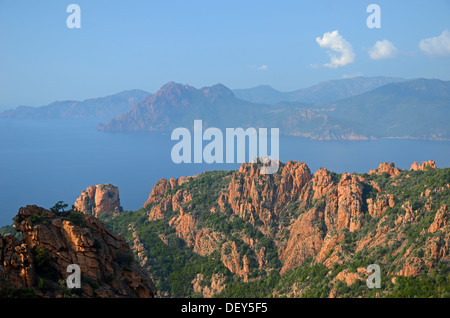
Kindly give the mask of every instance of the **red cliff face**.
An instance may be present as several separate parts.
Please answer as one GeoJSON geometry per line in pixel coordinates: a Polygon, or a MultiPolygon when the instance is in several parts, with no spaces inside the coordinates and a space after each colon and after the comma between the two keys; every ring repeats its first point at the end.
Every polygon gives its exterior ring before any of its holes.
{"type": "Polygon", "coordinates": [[[225,199],[235,214],[244,219],[248,220],[254,225],[256,220],[262,221],[266,229],[274,219],[278,218],[283,209],[286,205],[297,201],[305,189],[305,187],[311,179],[311,174],[309,169],[305,163],[298,163],[290,161],[286,164],[280,166],[280,173],[273,175],[261,175],[259,167],[255,164],[244,164],[240,167],[239,171],[234,174],[228,187],[228,195],[221,198],[219,205],[223,206],[225,199]]]}
{"type": "MultiPolygon", "coordinates": [[[[258,164],[244,163],[239,170],[233,173],[227,186],[218,197],[217,206],[210,209],[209,213],[226,213],[230,211],[234,215],[248,222],[274,241],[278,249],[279,258],[283,264],[280,273],[283,274],[303,264],[306,259],[313,258],[318,262],[330,267],[343,261],[337,256],[342,253],[342,243],[349,234],[364,229],[367,214],[372,218],[380,218],[380,225],[374,237],[368,236],[361,239],[357,244],[359,249],[385,244],[387,240],[387,229],[382,226],[386,210],[398,204],[392,194],[386,193],[381,194],[377,184],[358,175],[346,173],[338,175],[323,168],[312,174],[305,163],[291,161],[280,165],[279,173],[272,175],[262,175],[258,164]],[[377,192],[375,197],[367,198],[364,193],[365,187],[377,192]]],[[[201,228],[196,219],[183,209],[183,205],[190,209],[189,202],[193,199],[193,195],[179,186],[190,178],[163,180],[157,182],[145,205],[150,207],[149,220],[162,219],[169,209],[181,213],[168,224],[176,229],[177,236],[181,238],[199,254],[208,255],[225,242],[225,235],[210,228],[201,228]]],[[[232,241],[227,241],[223,246],[222,261],[231,271],[243,277],[249,273],[242,265],[244,255],[240,255],[232,241]]],[[[381,163],[377,170],[372,170],[369,174],[381,175],[385,173],[392,178],[400,176],[401,170],[389,163],[381,163]]],[[[403,209],[407,212],[395,223],[416,222],[415,213],[406,202],[403,209]]],[[[439,212],[430,228],[430,232],[436,231],[445,224],[444,212],[439,212]]],[[[421,164],[422,170],[424,166],[436,166],[431,162],[421,164]]],[[[258,262],[262,265],[265,261],[263,255],[258,262]]],[[[256,255],[262,251],[255,250],[256,255]]]]}
{"type": "Polygon", "coordinates": [[[436,163],[432,160],[430,160],[426,162],[421,163],[423,164],[418,165],[417,161],[413,163],[410,168],[411,171],[423,171],[426,169],[435,169],[437,168],[436,163]]]}
{"type": "Polygon", "coordinates": [[[375,170],[370,170],[369,174],[375,174],[379,175],[385,173],[392,177],[394,176],[398,176],[400,174],[400,170],[393,165],[392,163],[381,163],[379,166],[379,168],[375,170]]]}
{"type": "Polygon", "coordinates": [[[23,242],[21,242],[16,238],[10,235],[0,236],[0,282],[4,282],[6,280],[12,285],[18,288],[26,288],[33,285],[35,278],[35,270],[31,253],[27,245],[23,242]]]}
{"type": "MultiPolygon", "coordinates": [[[[384,255],[378,261],[385,264],[387,258],[393,258],[391,275],[418,276],[423,268],[431,269],[438,262],[449,257],[449,235],[448,208],[439,201],[449,190],[447,183],[437,188],[420,188],[421,198],[417,203],[413,197],[409,200],[404,199],[405,190],[414,182],[409,171],[396,168],[393,164],[383,163],[369,174],[336,174],[324,168],[317,170],[313,175],[305,163],[292,161],[280,164],[279,171],[272,175],[260,174],[260,164],[244,162],[238,170],[224,175],[219,188],[209,192],[209,188],[201,186],[201,192],[196,192],[200,186],[211,182],[207,175],[194,178],[158,180],[145,205],[149,221],[164,220],[174,231],[176,237],[182,239],[193,252],[203,256],[215,255],[226,268],[246,282],[262,279],[274,268],[274,254],[277,256],[279,274],[284,275],[308,262],[325,265],[332,272],[335,265],[344,265],[359,253],[380,258],[375,251],[392,247],[391,255],[384,255]],[[407,239],[406,228],[424,225],[421,234],[430,233],[421,246],[416,242],[406,244],[407,239]],[[239,224],[270,241],[272,245],[261,246],[261,237],[253,237],[242,228],[234,226],[239,224]],[[199,196],[211,193],[211,204],[198,206],[199,196]]],[[[332,284],[342,281],[348,284],[368,278],[365,269],[358,268],[356,272],[345,269],[333,277],[332,284]]],[[[199,292],[212,296],[209,284],[214,285],[212,277],[205,277],[203,272],[192,283],[199,292]]],[[[429,162],[422,165],[419,170],[435,166],[429,162]]],[[[336,290],[332,290],[329,296],[336,296],[336,290]]],[[[297,290],[294,294],[300,295],[301,291],[297,290]]]]}
{"type": "Polygon", "coordinates": [[[76,210],[86,214],[90,214],[96,217],[103,213],[122,212],[123,210],[120,204],[119,191],[118,187],[110,184],[103,184],[101,185],[96,185],[88,187],[86,190],[82,191],[81,195],[77,199],[74,205],[76,210]]]}
{"type": "Polygon", "coordinates": [[[361,209],[363,197],[362,192],[364,179],[358,176],[346,174],[342,175],[339,182],[333,181],[330,173],[324,169],[322,169],[316,172],[312,182],[311,191],[307,192],[303,197],[305,201],[314,204],[311,208],[301,214],[289,229],[290,233],[289,238],[285,246],[281,249],[280,258],[283,261],[284,265],[281,271],[282,274],[299,266],[309,257],[313,257],[321,253],[325,255],[330,251],[329,246],[330,242],[334,242],[339,241],[339,234],[335,237],[330,237],[329,233],[345,230],[352,232],[361,228],[363,224],[364,216],[361,209]]]}
{"type": "Polygon", "coordinates": [[[16,229],[22,234],[23,238],[21,242],[9,235],[0,237],[0,273],[8,277],[8,281],[16,288],[33,288],[37,297],[61,297],[63,290],[59,281],[63,282],[63,286],[68,275],[67,270],[68,265],[75,264],[79,266],[81,271],[81,289],[72,291],[82,297],[97,297],[101,298],[122,297],[152,297],[156,292],[153,282],[148,275],[135,261],[131,250],[124,239],[110,231],[98,220],[94,217],[76,212],[66,212],[55,214],[42,208],[34,206],[29,206],[21,208],[14,220],[16,229]]]}
{"type": "Polygon", "coordinates": [[[187,182],[192,178],[195,178],[196,176],[191,177],[180,177],[179,179],[171,178],[170,181],[165,179],[161,179],[157,181],[144,206],[147,207],[155,203],[158,203],[152,207],[148,213],[149,221],[164,218],[165,213],[170,209],[176,211],[180,209],[182,205],[190,202],[192,198],[189,192],[181,190],[177,191],[174,195],[168,195],[168,191],[172,190],[177,187],[187,182]]]}

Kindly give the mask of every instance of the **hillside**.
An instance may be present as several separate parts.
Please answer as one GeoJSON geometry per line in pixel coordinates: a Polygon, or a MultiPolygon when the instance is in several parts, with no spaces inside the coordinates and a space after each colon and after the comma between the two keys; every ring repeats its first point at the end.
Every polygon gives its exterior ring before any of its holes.
{"type": "Polygon", "coordinates": [[[196,176],[170,180],[162,179],[156,183],[144,207],[137,211],[125,212],[115,216],[106,214],[101,216],[107,226],[127,239],[143,267],[149,270],[161,295],[167,297],[431,297],[450,297],[450,227],[448,209],[450,202],[450,168],[438,169],[433,161],[420,164],[414,163],[409,170],[400,170],[390,163],[385,163],[365,174],[337,174],[322,168],[313,174],[305,163],[291,161],[282,165],[276,175],[260,175],[260,164],[243,164],[238,171],[218,171],[206,172],[196,176]],[[381,288],[367,288],[366,281],[368,277],[367,268],[372,263],[381,267],[381,288]]]}
{"type": "Polygon", "coordinates": [[[364,134],[378,137],[405,137],[431,139],[450,139],[450,132],[448,122],[450,118],[450,81],[445,81],[425,79],[418,79],[405,82],[391,83],[366,93],[321,106],[322,110],[329,109],[322,113],[338,118],[347,119],[364,127],[364,134]]]}
{"type": "Polygon", "coordinates": [[[38,107],[22,106],[0,113],[0,118],[38,119],[63,118],[111,118],[121,114],[129,110],[131,106],[145,98],[150,94],[144,91],[138,89],[125,91],[112,95],[104,97],[87,99],[83,101],[57,101],[47,105],[38,107]]]}

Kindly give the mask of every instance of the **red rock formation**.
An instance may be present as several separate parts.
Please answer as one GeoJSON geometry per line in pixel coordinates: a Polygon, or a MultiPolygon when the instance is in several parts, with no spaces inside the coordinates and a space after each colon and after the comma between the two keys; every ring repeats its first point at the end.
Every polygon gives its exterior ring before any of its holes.
{"type": "Polygon", "coordinates": [[[241,257],[237,249],[236,243],[234,242],[225,242],[222,246],[221,260],[226,267],[233,273],[237,274],[239,276],[243,277],[245,282],[249,281],[248,280],[249,267],[248,260],[246,254],[242,259],[242,266],[241,263],[241,257]]]}
{"type": "Polygon", "coordinates": [[[307,213],[301,214],[295,223],[290,227],[290,235],[287,243],[280,254],[280,259],[283,263],[283,266],[280,272],[281,275],[299,266],[309,257],[315,256],[319,251],[323,242],[324,233],[314,224],[322,219],[324,214],[314,209],[310,209],[307,213]]]}
{"type": "Polygon", "coordinates": [[[362,202],[363,178],[353,175],[347,174],[342,175],[341,179],[338,186],[338,196],[337,229],[341,229],[348,228],[352,232],[361,228],[364,217],[361,208],[362,202]]]}
{"type": "Polygon", "coordinates": [[[122,212],[123,210],[120,203],[119,192],[118,187],[110,184],[102,184],[88,187],[86,190],[82,191],[81,195],[77,199],[74,205],[76,210],[83,213],[88,214],[94,215],[96,217],[103,213],[122,212]]]}
{"type": "Polygon", "coordinates": [[[374,170],[370,170],[369,174],[375,174],[379,175],[381,174],[386,173],[391,177],[397,176],[400,174],[400,170],[393,165],[395,164],[385,162],[380,164],[378,169],[374,170]]]}
{"type": "Polygon", "coordinates": [[[433,233],[437,232],[445,226],[447,225],[448,217],[448,212],[447,205],[444,204],[436,213],[435,218],[433,222],[430,226],[428,230],[428,232],[433,233]]]}
{"type": "Polygon", "coordinates": [[[126,241],[109,230],[96,217],[76,212],[68,212],[56,214],[36,206],[29,206],[20,209],[18,214],[14,219],[16,229],[23,235],[22,243],[10,236],[0,237],[2,271],[6,274],[11,284],[18,288],[25,287],[34,287],[38,281],[44,280],[47,290],[37,289],[35,294],[40,297],[57,297],[60,289],[58,280],[67,278],[67,267],[71,264],[76,264],[80,267],[82,280],[81,289],[81,297],[97,297],[101,298],[120,297],[152,297],[156,292],[153,282],[133,258],[132,253],[126,241]],[[34,251],[38,251],[42,254],[38,263],[34,251]],[[45,261],[45,267],[38,265],[45,261]]]}
{"type": "Polygon", "coordinates": [[[203,287],[201,285],[205,279],[205,277],[203,274],[199,273],[196,278],[192,281],[194,292],[201,293],[204,298],[211,298],[221,293],[226,287],[225,281],[226,281],[225,277],[224,277],[223,273],[213,274],[211,278],[211,282],[209,286],[207,285],[203,287]]]}
{"type": "Polygon", "coordinates": [[[193,246],[193,251],[198,254],[204,256],[209,255],[213,252],[219,248],[219,244],[224,238],[222,234],[214,231],[208,228],[198,229],[197,222],[194,217],[189,214],[184,213],[184,209],[180,208],[180,215],[171,219],[168,226],[175,227],[177,237],[182,238],[187,244],[187,246],[193,246]]]}
{"type": "MultiPolygon", "coordinates": [[[[336,276],[334,281],[340,280],[345,282],[347,286],[349,286],[355,283],[355,282],[359,280],[363,280],[367,279],[359,273],[352,273],[350,272],[346,269],[345,269],[342,271],[336,276]]],[[[364,271],[366,270],[364,269],[363,269],[364,271]]]]}
{"type": "MultiPolygon", "coordinates": [[[[428,227],[428,232],[437,234],[427,238],[422,251],[417,250],[415,243],[405,252],[407,246],[402,243],[405,239],[405,227],[417,225],[423,217],[435,209],[434,195],[448,190],[448,185],[435,189],[424,188],[424,195],[427,200],[425,206],[419,207],[401,198],[397,191],[389,194],[388,190],[408,182],[406,170],[400,170],[392,164],[384,163],[371,173],[379,175],[386,173],[392,177],[397,177],[394,182],[376,184],[371,176],[366,178],[360,175],[345,173],[340,175],[321,168],[312,175],[306,164],[299,162],[290,162],[280,165],[278,173],[271,175],[261,175],[259,163],[242,164],[239,170],[227,176],[229,183],[222,182],[223,188],[219,190],[213,206],[208,206],[201,213],[223,213],[231,219],[239,218],[251,224],[273,243],[281,263],[280,274],[283,275],[304,264],[310,258],[313,264],[323,264],[331,270],[335,264],[344,264],[360,252],[370,254],[380,249],[395,246],[393,266],[396,275],[415,276],[425,268],[430,268],[449,255],[448,214],[446,206],[442,206],[434,217],[434,222],[428,227]],[[390,209],[398,206],[400,211],[394,214],[390,209]],[[363,229],[367,222],[371,228],[368,232],[363,229]],[[424,253],[425,257],[416,257],[424,253]]],[[[179,187],[176,180],[158,182],[149,198],[152,209],[158,212],[161,218],[165,217],[164,211],[171,209],[179,213],[168,222],[176,231],[176,235],[181,238],[200,255],[209,255],[221,247],[221,261],[229,270],[247,281],[256,269],[269,271],[273,263],[273,253],[266,260],[265,250],[254,237],[242,230],[224,234],[207,227],[193,216],[200,212],[189,206],[189,202],[196,199],[195,192],[190,193],[187,188],[179,187]],[[246,255],[242,254],[243,250],[251,251],[246,255]],[[247,244],[245,249],[241,248],[242,244],[247,244]]],[[[367,273],[353,273],[343,270],[334,281],[342,280],[349,284],[365,277],[367,273]]],[[[204,294],[199,281],[195,280],[196,288],[204,294]]],[[[294,294],[301,295],[304,288],[299,287],[294,294]]],[[[381,262],[385,262],[388,256],[383,254],[381,262]]],[[[335,290],[329,294],[338,296],[335,290]]],[[[427,233],[424,227],[421,234],[427,233]]]]}
{"type": "Polygon", "coordinates": [[[191,177],[182,177],[178,179],[172,178],[168,181],[165,179],[161,179],[157,181],[155,185],[150,194],[148,199],[144,205],[144,208],[148,207],[153,205],[148,212],[149,220],[153,220],[162,219],[167,211],[171,209],[175,211],[178,211],[182,205],[191,201],[192,199],[191,195],[186,191],[179,190],[172,196],[167,194],[168,191],[173,189],[187,182],[192,178],[196,178],[198,176],[193,176],[191,177]]]}
{"type": "Polygon", "coordinates": [[[368,209],[369,214],[374,218],[381,217],[386,211],[387,207],[394,207],[395,203],[393,196],[393,195],[388,194],[381,197],[377,195],[376,201],[375,201],[371,198],[367,199],[368,209]]]}
{"type": "Polygon", "coordinates": [[[261,220],[267,229],[270,223],[277,217],[287,204],[297,201],[311,179],[311,174],[307,165],[301,162],[295,162],[291,161],[284,165],[280,164],[279,174],[269,175],[261,175],[258,163],[242,164],[238,172],[234,174],[228,188],[229,194],[220,196],[218,204],[223,211],[226,198],[232,211],[241,218],[248,220],[254,225],[256,220],[261,220]]]}
{"type": "Polygon", "coordinates": [[[423,262],[420,258],[416,257],[408,257],[410,258],[406,258],[403,268],[398,272],[397,271],[396,275],[405,276],[410,276],[415,277],[419,275],[421,271],[423,262]]]}
{"type": "Polygon", "coordinates": [[[156,202],[161,199],[168,190],[172,188],[171,184],[166,180],[168,179],[161,179],[157,181],[152,190],[147,201],[145,202],[144,207],[145,207],[156,202]]]}
{"type": "Polygon", "coordinates": [[[418,165],[417,161],[413,163],[410,168],[411,171],[423,171],[426,169],[436,169],[437,167],[436,163],[432,160],[430,160],[426,162],[421,163],[423,164],[418,165]]]}
{"type": "Polygon", "coordinates": [[[34,285],[36,278],[35,270],[31,253],[27,245],[11,235],[0,236],[0,281],[7,280],[9,283],[18,288],[30,288],[34,285]]]}

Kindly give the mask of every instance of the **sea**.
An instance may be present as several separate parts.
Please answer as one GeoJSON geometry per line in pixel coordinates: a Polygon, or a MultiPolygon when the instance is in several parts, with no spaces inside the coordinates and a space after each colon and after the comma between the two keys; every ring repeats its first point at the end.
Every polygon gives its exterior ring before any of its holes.
{"type": "MultiPolygon", "coordinates": [[[[20,207],[34,204],[48,209],[60,200],[71,206],[84,189],[92,185],[110,183],[119,187],[120,200],[124,210],[137,210],[143,206],[156,182],[163,177],[167,179],[194,175],[211,170],[239,170],[240,163],[209,164],[205,163],[174,163],[171,156],[172,147],[179,141],[171,140],[171,132],[100,132],[96,128],[101,119],[0,119],[0,226],[11,225],[20,207]]],[[[323,167],[338,173],[350,172],[365,173],[377,168],[381,162],[392,162],[401,169],[409,169],[412,163],[434,160],[439,168],[450,167],[450,141],[413,140],[409,139],[385,139],[358,141],[318,141],[299,137],[279,136],[279,154],[282,163],[290,160],[306,162],[312,173],[323,167]]]]}

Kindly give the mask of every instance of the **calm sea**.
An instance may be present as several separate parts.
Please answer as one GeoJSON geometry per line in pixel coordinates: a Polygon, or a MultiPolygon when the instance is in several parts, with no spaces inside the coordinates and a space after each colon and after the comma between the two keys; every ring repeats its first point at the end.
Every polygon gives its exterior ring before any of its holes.
{"type": "MultiPolygon", "coordinates": [[[[12,219],[17,213],[20,207],[32,204],[48,208],[61,200],[71,205],[85,188],[91,185],[106,183],[111,183],[119,187],[121,202],[125,210],[134,210],[143,206],[157,179],[193,175],[208,170],[223,170],[238,169],[240,164],[174,164],[171,159],[171,149],[176,142],[170,140],[170,133],[108,133],[95,131],[99,120],[22,120],[0,119],[0,226],[12,224],[12,219]]],[[[368,141],[313,141],[301,138],[281,136],[280,141],[280,157],[283,162],[290,160],[306,162],[313,172],[322,167],[339,173],[348,172],[363,173],[378,167],[379,162],[394,162],[398,168],[408,169],[413,161],[435,160],[439,167],[450,167],[450,142],[391,139],[368,141]]]]}

